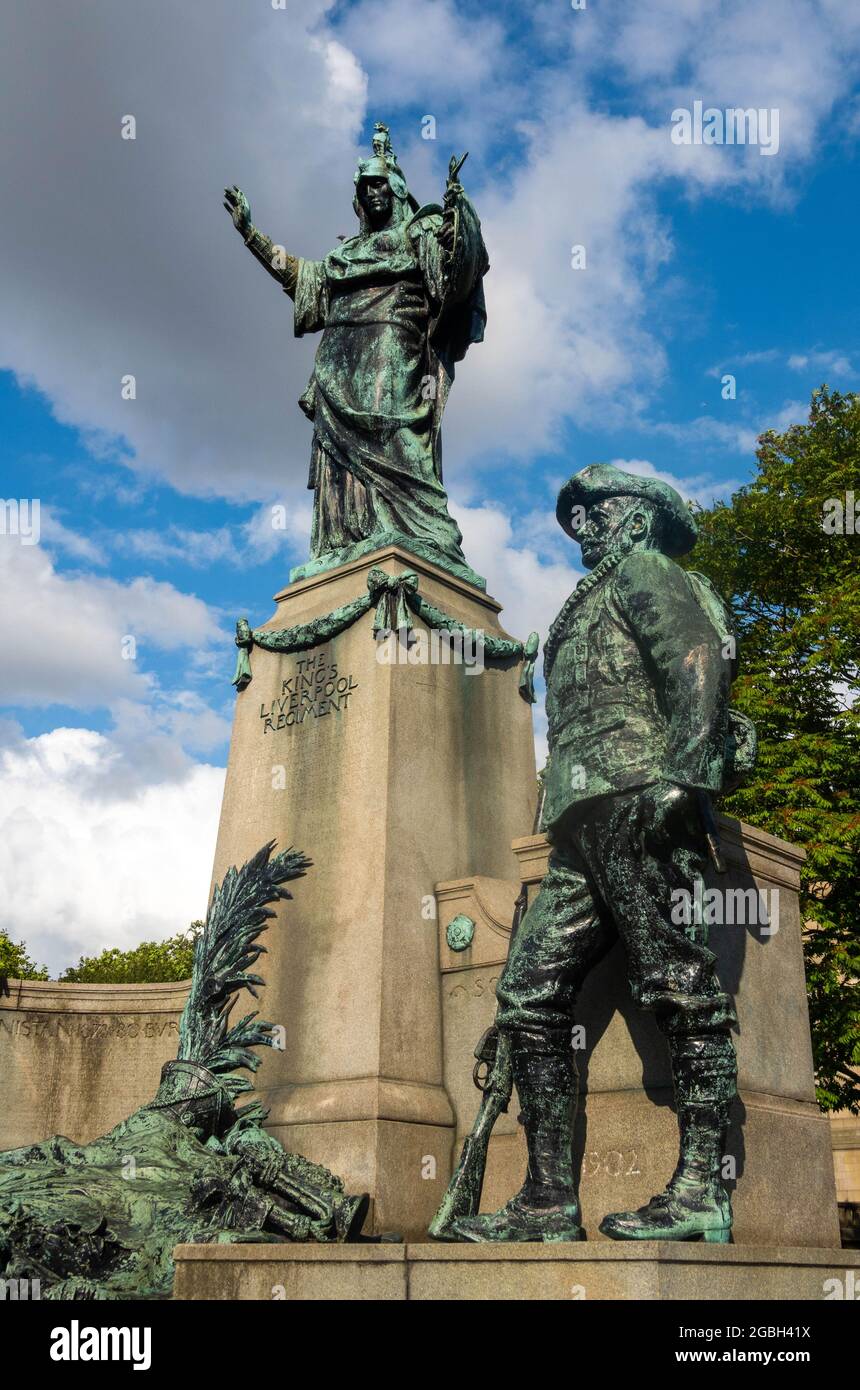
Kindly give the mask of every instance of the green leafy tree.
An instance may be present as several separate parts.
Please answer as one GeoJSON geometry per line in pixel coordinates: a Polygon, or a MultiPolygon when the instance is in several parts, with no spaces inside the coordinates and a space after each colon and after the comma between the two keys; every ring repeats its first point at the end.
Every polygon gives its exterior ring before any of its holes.
{"type": "Polygon", "coordinates": [[[187,979],[191,974],[195,942],[204,925],[202,921],[194,921],[187,931],[160,942],[144,942],[131,950],[108,949],[93,957],[81,957],[77,966],[68,968],[59,978],[61,982],[90,983],[118,983],[123,984],[172,982],[187,979]]]}
{"type": "Polygon", "coordinates": [[[5,931],[0,930],[0,978],[36,980],[46,981],[49,977],[45,966],[37,966],[28,956],[25,942],[14,943],[5,931]]]}
{"type": "Polygon", "coordinates": [[[805,848],[801,908],[805,922],[805,957],[819,1101],[823,1108],[860,1110],[860,874],[860,675],[860,518],[854,533],[852,491],[860,504],[860,396],[821,388],[813,393],[808,423],[759,437],[757,477],[733,495],[731,503],[697,513],[701,538],[686,564],[707,574],[733,607],[740,637],[741,666],[732,701],[756,723],[760,741],[758,767],[746,786],[726,798],[721,809],[805,848]]]}

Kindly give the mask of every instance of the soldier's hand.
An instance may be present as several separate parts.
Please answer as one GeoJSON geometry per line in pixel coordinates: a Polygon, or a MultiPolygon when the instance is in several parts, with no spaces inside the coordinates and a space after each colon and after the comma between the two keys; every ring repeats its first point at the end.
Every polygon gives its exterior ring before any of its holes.
{"type": "Polygon", "coordinates": [[[246,235],[251,223],[251,210],[247,199],[241,189],[234,185],[224,190],[224,207],[230,213],[235,227],[242,235],[246,235]]]}
{"type": "Polygon", "coordinates": [[[632,829],[641,838],[644,850],[654,853],[670,853],[674,845],[673,829],[690,805],[693,794],[677,784],[660,781],[644,788],[634,810],[632,829]]]}

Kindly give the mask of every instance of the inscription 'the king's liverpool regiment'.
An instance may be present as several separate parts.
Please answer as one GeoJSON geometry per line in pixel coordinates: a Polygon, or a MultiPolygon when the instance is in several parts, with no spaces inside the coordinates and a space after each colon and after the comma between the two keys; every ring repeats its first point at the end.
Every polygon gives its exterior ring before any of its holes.
{"type": "Polygon", "coordinates": [[[332,713],[341,715],[348,709],[350,696],[359,684],[352,675],[340,674],[336,662],[329,662],[326,651],[322,651],[315,656],[297,660],[294,675],[282,681],[280,698],[273,700],[269,706],[261,704],[260,713],[264,734],[314,721],[332,713]]]}

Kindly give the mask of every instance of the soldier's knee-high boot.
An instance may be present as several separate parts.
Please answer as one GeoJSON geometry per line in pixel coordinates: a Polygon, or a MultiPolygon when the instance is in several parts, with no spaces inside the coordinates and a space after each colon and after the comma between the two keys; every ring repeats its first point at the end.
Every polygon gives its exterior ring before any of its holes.
{"type": "Polygon", "coordinates": [[[477,1241],[569,1241],[582,1239],[579,1208],[575,1192],[572,1153],[572,1138],[575,1091],[575,1077],[569,1037],[561,1050],[535,1050],[534,1045],[524,1046],[514,1038],[513,1067],[529,1154],[526,1179],[519,1193],[497,1212],[458,1220],[453,1229],[458,1239],[477,1241]]]}
{"type": "Polygon", "coordinates": [[[638,1210],[611,1214],[604,1218],[599,1230],[614,1239],[695,1239],[723,1243],[729,1242],[732,1222],[730,1200],[722,1182],[722,1167],[731,1102],[736,1093],[736,1061],[733,1043],[727,1031],[701,1036],[675,1036],[669,1041],[680,1135],[679,1161],[665,1191],[638,1210]]]}

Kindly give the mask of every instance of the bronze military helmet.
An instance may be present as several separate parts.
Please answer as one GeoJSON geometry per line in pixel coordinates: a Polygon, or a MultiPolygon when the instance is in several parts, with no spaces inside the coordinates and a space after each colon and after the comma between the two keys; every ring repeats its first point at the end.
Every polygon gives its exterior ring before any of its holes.
{"type": "Polygon", "coordinates": [[[359,161],[354,177],[356,192],[353,205],[359,220],[364,223],[364,215],[358,197],[358,189],[365,179],[382,178],[386,180],[393,196],[396,215],[394,220],[400,223],[419,210],[419,203],[409,191],[405,178],[391,144],[389,128],[381,122],[376,122],[372,139],[373,157],[359,161]]]}
{"type": "Polygon", "coordinates": [[[559,491],[556,510],[557,521],[572,539],[577,539],[577,533],[571,522],[572,509],[578,505],[585,508],[602,499],[626,496],[645,499],[659,507],[661,514],[661,547],[667,555],[675,557],[685,554],[693,548],[697,538],[697,527],[689,508],[675,489],[661,480],[630,474],[610,464],[597,463],[587,466],[568,480],[559,491]]]}

